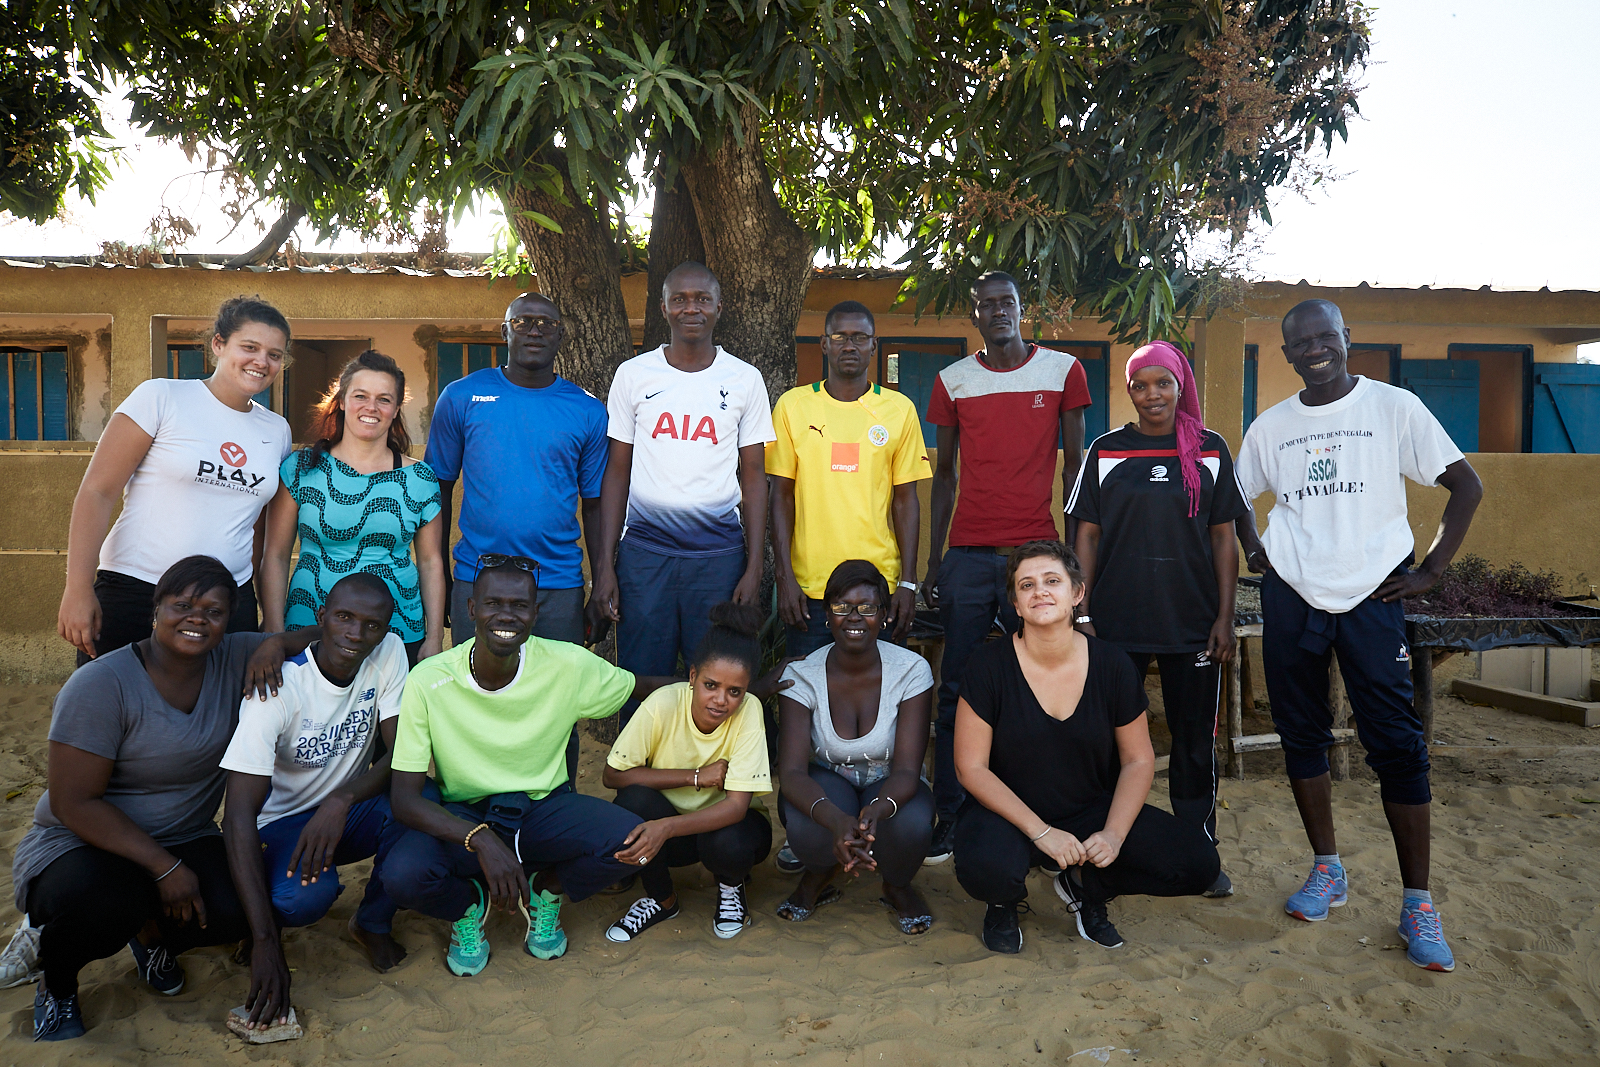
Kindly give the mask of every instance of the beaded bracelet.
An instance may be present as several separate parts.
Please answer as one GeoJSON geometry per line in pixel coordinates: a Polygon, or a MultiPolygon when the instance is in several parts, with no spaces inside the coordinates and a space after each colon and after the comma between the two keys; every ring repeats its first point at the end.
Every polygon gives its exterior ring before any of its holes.
{"type": "Polygon", "coordinates": [[[489,828],[489,823],[480,823],[465,835],[463,842],[463,847],[470,852],[476,852],[471,843],[473,836],[480,831],[489,828]]]}

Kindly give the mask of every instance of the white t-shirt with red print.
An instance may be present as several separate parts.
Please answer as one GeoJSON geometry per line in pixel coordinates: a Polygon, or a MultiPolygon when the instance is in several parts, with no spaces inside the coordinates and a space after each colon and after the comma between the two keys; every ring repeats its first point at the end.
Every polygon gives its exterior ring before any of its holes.
{"type": "Polygon", "coordinates": [[[121,513],[102,546],[98,567],[154,584],[177,560],[200,554],[217,557],[241,584],[251,579],[255,522],[279,487],[278,468],[291,449],[291,429],[284,418],[252,401],[249,411],[237,411],[218,400],[202,380],[151,379],[139,385],[117,409],[155,439],[125,488],[121,513]]]}
{"type": "Polygon", "coordinates": [[[1015,368],[1000,371],[987,365],[982,351],[943,368],[934,384],[926,418],[931,424],[958,427],[960,475],[958,499],[949,534],[950,546],[1016,546],[1035,539],[1056,539],[1060,534],[1051,509],[1062,413],[1091,404],[1086,373],[1081,363],[1071,354],[1032,346],[1028,358],[1015,368]]]}
{"type": "Polygon", "coordinates": [[[775,439],[768,395],[759,370],[718,347],[712,364],[699,372],[678,371],[665,360],[664,347],[632,357],[619,365],[608,396],[608,437],[633,446],[625,537],[633,545],[675,557],[711,557],[744,551],[738,450],[744,446],[765,444],[775,439]]]}

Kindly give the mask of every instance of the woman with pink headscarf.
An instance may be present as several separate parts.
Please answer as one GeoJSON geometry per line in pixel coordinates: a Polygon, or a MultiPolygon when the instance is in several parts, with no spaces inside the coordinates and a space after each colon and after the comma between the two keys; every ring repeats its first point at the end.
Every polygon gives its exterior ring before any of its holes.
{"type": "MultiPolygon", "coordinates": [[[[1235,654],[1234,605],[1238,567],[1233,522],[1250,510],[1234,476],[1232,459],[1223,437],[1205,428],[1192,370],[1185,356],[1173,345],[1159,340],[1138,349],[1127,363],[1127,388],[1139,420],[1103,434],[1088,449],[1066,511],[1079,520],[1075,547],[1088,587],[1079,627],[1130,654],[1142,678],[1152,656],[1159,666],[1166,720],[1171,734],[1170,793],[1175,817],[1202,827],[1215,844],[1217,771],[1214,743],[1221,689],[1221,665],[1235,654]]],[[[1233,886],[1224,872],[1205,896],[1230,896],[1233,886]]]]}

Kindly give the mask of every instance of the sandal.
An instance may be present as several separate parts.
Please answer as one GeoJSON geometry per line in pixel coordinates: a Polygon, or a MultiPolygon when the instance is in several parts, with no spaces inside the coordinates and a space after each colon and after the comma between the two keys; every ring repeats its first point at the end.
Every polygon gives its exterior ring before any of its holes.
{"type": "Polygon", "coordinates": [[[934,920],[930,913],[917,916],[904,916],[900,915],[895,905],[886,897],[880,897],[879,901],[895,913],[895,922],[901,933],[911,937],[927,933],[933,924],[934,920]]]}
{"type": "Polygon", "coordinates": [[[791,900],[786,900],[777,907],[777,915],[791,922],[804,922],[811,918],[816,910],[841,898],[843,893],[837,886],[829,885],[822,890],[812,908],[808,909],[800,907],[791,900]]]}

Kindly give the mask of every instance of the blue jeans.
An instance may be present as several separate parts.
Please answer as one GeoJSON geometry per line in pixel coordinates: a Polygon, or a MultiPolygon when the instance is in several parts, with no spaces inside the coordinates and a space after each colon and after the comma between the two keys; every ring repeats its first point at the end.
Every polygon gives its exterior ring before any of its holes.
{"type": "MultiPolygon", "coordinates": [[[[616,563],[621,619],[617,625],[617,666],[640,676],[676,676],[679,656],[689,664],[709,628],[709,609],[730,599],[745,569],[745,555],[742,551],[711,557],[675,557],[638,547],[624,537],[618,549],[616,563]]],[[[626,725],[638,705],[630,699],[621,710],[621,725],[626,725]]]]}
{"type": "MultiPolygon", "coordinates": [[[[554,868],[566,896],[576,903],[636,871],[613,858],[632,829],[641,822],[638,816],[604,800],[576,793],[568,782],[538,801],[530,801],[520,824],[520,836],[500,835],[507,846],[519,849],[525,872],[554,868]]],[[[483,878],[478,858],[457,841],[445,842],[419,830],[403,828],[384,861],[385,885],[397,905],[449,922],[459,920],[480,898],[472,883],[483,878]]],[[[474,804],[446,803],[444,808],[473,824],[486,821],[487,798],[474,804]]],[[[438,801],[438,792],[430,780],[423,795],[438,801]]]]}
{"type": "Polygon", "coordinates": [[[933,785],[938,821],[953,824],[966,796],[955,774],[953,749],[955,718],[963,669],[972,651],[986,640],[997,619],[1007,634],[1015,634],[1020,625],[1004,584],[1009,556],[998,554],[994,548],[961,546],[947,549],[936,578],[937,599],[944,636],[935,730],[934,781],[933,785]]]}
{"type": "Polygon", "coordinates": [[[325,916],[343,889],[336,867],[372,857],[377,857],[356,917],[359,927],[373,933],[390,933],[396,908],[386,893],[382,879],[385,831],[393,820],[387,793],[354,804],[348,813],[344,832],[333,856],[334,870],[318,875],[317,881],[302,886],[299,875],[287,873],[288,863],[303,830],[317,809],[278,819],[259,830],[271,901],[281,927],[310,926],[325,916]]]}

